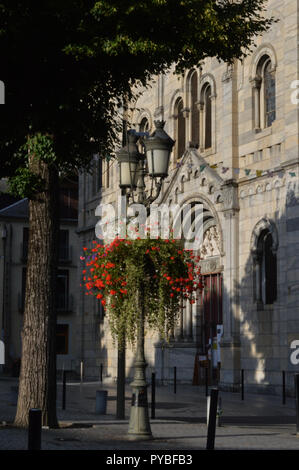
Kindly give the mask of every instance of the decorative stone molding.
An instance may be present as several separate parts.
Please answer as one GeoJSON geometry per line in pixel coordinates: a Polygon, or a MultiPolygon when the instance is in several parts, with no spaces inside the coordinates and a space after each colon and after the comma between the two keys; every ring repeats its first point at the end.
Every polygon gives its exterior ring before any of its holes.
{"type": "Polygon", "coordinates": [[[190,112],[190,108],[185,107],[184,109],[183,107],[182,113],[185,119],[189,118],[190,112]]]}
{"type": "Polygon", "coordinates": [[[199,111],[203,111],[204,105],[205,104],[201,101],[197,101],[195,104],[198,110],[199,111]]]}
{"type": "Polygon", "coordinates": [[[174,113],[175,104],[179,98],[185,99],[184,98],[181,88],[177,88],[172,95],[170,102],[169,108],[170,112],[169,119],[176,119],[177,117],[176,113],[174,113]]]}
{"type": "Polygon", "coordinates": [[[277,66],[277,60],[276,53],[273,47],[270,43],[266,43],[259,46],[253,55],[250,70],[250,81],[254,80],[256,76],[257,67],[260,60],[264,55],[266,55],[270,57],[272,66],[272,70],[275,71],[277,66]]]}
{"type": "Polygon", "coordinates": [[[226,183],[221,186],[222,193],[223,199],[223,206],[222,211],[226,211],[231,210],[238,211],[239,209],[238,192],[238,184],[234,181],[236,180],[228,180],[226,183]]]}
{"type": "Polygon", "coordinates": [[[222,270],[223,268],[223,266],[221,264],[221,260],[220,256],[216,256],[218,257],[211,258],[204,260],[200,260],[199,264],[200,264],[201,269],[201,273],[203,274],[207,273],[211,273],[222,270]]]}
{"type": "Polygon", "coordinates": [[[139,126],[144,118],[146,118],[149,124],[149,129],[152,129],[153,123],[152,116],[150,110],[146,108],[142,108],[139,113],[137,117],[137,125],[139,126]]]}
{"type": "Polygon", "coordinates": [[[256,74],[254,77],[250,78],[250,83],[252,87],[253,88],[260,89],[262,80],[260,76],[259,78],[256,74]]]}
{"type": "Polygon", "coordinates": [[[226,71],[223,73],[222,78],[222,82],[228,82],[232,80],[234,68],[233,65],[228,65],[226,71]]]}
{"type": "Polygon", "coordinates": [[[223,198],[222,194],[217,192],[215,195],[215,203],[218,204],[223,203],[223,198]]]}
{"type": "MultiPolygon", "coordinates": [[[[204,73],[206,74],[203,74],[200,80],[199,95],[201,98],[203,86],[204,87],[208,82],[210,84],[211,88],[211,97],[216,97],[216,83],[215,79],[213,75],[209,73],[204,73]]],[[[202,99],[200,99],[200,102],[202,102],[202,99]]]]}
{"type": "Polygon", "coordinates": [[[206,230],[206,231],[204,235],[203,242],[200,248],[199,249],[199,256],[203,259],[210,258],[208,257],[220,256],[221,247],[220,236],[217,228],[215,224],[206,230]]]}

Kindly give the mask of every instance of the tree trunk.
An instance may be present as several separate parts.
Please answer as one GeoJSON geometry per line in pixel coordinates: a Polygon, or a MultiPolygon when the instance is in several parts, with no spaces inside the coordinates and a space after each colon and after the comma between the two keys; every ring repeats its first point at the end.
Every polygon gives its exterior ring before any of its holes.
{"type": "Polygon", "coordinates": [[[56,292],[58,237],[58,173],[56,169],[32,156],[29,160],[29,164],[31,171],[40,175],[44,180],[44,190],[33,199],[29,201],[29,235],[25,301],[24,320],[22,334],[22,352],[17,411],[14,425],[21,427],[28,427],[29,408],[40,408],[42,412],[42,426],[57,427],[56,406],[56,314],[55,296],[56,292]]]}

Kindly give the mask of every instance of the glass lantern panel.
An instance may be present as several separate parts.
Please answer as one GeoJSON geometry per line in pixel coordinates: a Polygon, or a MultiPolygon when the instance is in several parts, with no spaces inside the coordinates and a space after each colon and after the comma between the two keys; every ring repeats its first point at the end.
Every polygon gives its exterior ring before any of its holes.
{"type": "Polygon", "coordinates": [[[155,149],[157,150],[147,152],[147,158],[149,174],[155,176],[165,176],[168,174],[169,158],[170,154],[169,150],[161,149],[155,149]]]}

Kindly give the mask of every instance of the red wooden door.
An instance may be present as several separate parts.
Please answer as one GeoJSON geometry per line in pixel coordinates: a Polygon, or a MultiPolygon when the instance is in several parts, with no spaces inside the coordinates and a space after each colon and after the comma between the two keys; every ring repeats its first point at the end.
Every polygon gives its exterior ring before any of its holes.
{"type": "Polygon", "coordinates": [[[222,315],[222,273],[216,273],[214,274],[209,274],[203,275],[204,287],[202,294],[203,311],[202,324],[202,347],[204,352],[207,353],[207,347],[209,343],[210,338],[217,336],[217,330],[216,332],[217,325],[222,324],[223,320],[222,315]]]}

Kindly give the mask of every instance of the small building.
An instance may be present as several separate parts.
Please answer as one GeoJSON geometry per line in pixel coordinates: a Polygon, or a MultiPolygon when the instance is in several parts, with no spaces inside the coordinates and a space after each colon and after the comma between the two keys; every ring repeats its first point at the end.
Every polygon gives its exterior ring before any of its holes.
{"type": "MultiPolygon", "coordinates": [[[[5,362],[4,371],[9,374],[18,375],[21,355],[21,333],[23,322],[28,244],[29,229],[28,214],[28,199],[17,200],[3,191],[0,195],[0,298],[1,338],[5,345],[5,362]]],[[[77,246],[77,215],[78,195],[77,182],[72,183],[66,181],[60,187],[60,221],[59,244],[59,261],[57,279],[57,370],[63,369],[74,370],[79,367],[80,359],[80,344],[77,339],[77,327],[78,323],[77,310],[77,269],[79,260],[77,246]]]]}

